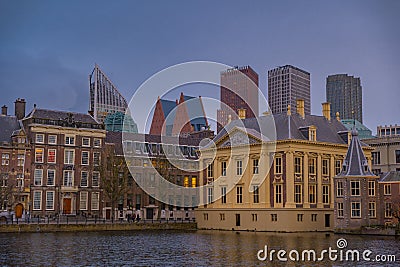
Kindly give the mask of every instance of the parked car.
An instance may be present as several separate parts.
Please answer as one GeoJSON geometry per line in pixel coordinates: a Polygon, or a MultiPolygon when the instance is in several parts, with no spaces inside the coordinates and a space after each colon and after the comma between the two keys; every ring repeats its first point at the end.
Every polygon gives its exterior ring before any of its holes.
{"type": "Polygon", "coordinates": [[[10,221],[12,218],[12,213],[11,213],[8,211],[0,211],[0,222],[3,221],[10,221]]]}

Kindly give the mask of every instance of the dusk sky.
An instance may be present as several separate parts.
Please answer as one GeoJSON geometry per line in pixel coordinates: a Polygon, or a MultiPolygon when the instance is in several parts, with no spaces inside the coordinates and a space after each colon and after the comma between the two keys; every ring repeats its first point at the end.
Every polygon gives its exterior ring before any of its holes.
{"type": "Polygon", "coordinates": [[[82,1],[10,1],[0,0],[0,104],[10,106],[9,113],[13,113],[13,103],[17,97],[27,99],[27,113],[35,103],[42,108],[87,112],[89,104],[88,77],[96,62],[109,77],[128,101],[139,86],[155,73],[167,67],[180,63],[197,60],[213,61],[235,66],[249,65],[259,74],[261,90],[265,93],[267,89],[267,71],[273,67],[290,64],[311,72],[311,97],[313,114],[321,114],[321,103],[325,101],[325,89],[326,77],[331,74],[345,73],[361,78],[363,89],[363,104],[364,122],[375,134],[377,125],[400,124],[400,88],[399,84],[400,68],[400,1],[82,1]]]}

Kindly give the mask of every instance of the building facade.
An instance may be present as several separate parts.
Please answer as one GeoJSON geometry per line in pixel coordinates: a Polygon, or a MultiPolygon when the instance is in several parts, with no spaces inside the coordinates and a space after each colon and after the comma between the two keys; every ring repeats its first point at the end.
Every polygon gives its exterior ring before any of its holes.
{"type": "Polygon", "coordinates": [[[374,150],[372,153],[373,158],[372,163],[372,171],[377,174],[394,171],[400,171],[400,127],[396,125],[394,126],[377,126],[377,138],[365,139],[362,141],[374,148],[374,150]]]}
{"type": "Polygon", "coordinates": [[[362,88],[360,78],[343,74],[329,75],[326,80],[326,101],[331,103],[331,116],[335,116],[338,111],[342,119],[354,119],[363,124],[362,101],[362,88]]]}
{"type": "MultiPolygon", "coordinates": [[[[206,186],[201,195],[205,204],[196,209],[196,217],[199,228],[208,229],[273,231],[293,232],[298,231],[325,231],[332,230],[334,226],[334,184],[333,177],[341,171],[342,163],[347,151],[349,140],[349,134],[346,128],[338,121],[330,118],[329,107],[324,104],[324,116],[306,115],[303,109],[304,105],[299,101],[297,107],[297,113],[292,113],[289,107],[286,113],[274,114],[273,118],[276,126],[276,141],[269,141],[259,133],[264,124],[272,119],[268,116],[260,117],[257,125],[255,118],[231,122],[226,129],[215,137],[216,155],[214,149],[201,149],[200,165],[203,170],[200,175],[200,182],[206,186]]],[[[370,150],[365,147],[368,160],[370,160],[370,150]]]]}
{"type": "Polygon", "coordinates": [[[92,72],[89,76],[89,86],[90,98],[89,111],[98,123],[103,123],[108,114],[119,112],[125,113],[128,108],[128,104],[124,97],[120,93],[116,87],[112,82],[99,67],[97,64],[96,64],[92,72]]]}
{"type": "Polygon", "coordinates": [[[304,111],[307,116],[311,114],[310,85],[310,73],[299,68],[289,65],[284,66],[281,66],[268,71],[268,104],[273,114],[285,113],[289,104],[294,110],[297,109],[297,99],[304,99],[304,111]]]}
{"type": "Polygon", "coordinates": [[[230,118],[233,120],[239,117],[239,110],[245,110],[245,118],[251,118],[259,115],[259,103],[258,86],[259,82],[258,75],[250,66],[244,66],[242,67],[237,67],[221,72],[220,89],[220,98],[221,104],[220,108],[217,112],[217,131],[219,132],[224,126],[228,124],[230,118]]]}
{"type": "Polygon", "coordinates": [[[91,116],[86,114],[40,109],[35,107],[22,121],[23,125],[32,148],[30,169],[31,173],[30,191],[32,196],[31,215],[40,217],[45,216],[54,217],[58,215],[79,215],[100,217],[102,208],[101,197],[101,168],[100,163],[106,133],[102,125],[98,124],[91,116]]]}
{"type": "Polygon", "coordinates": [[[1,159],[0,170],[0,213],[3,213],[0,217],[8,218],[3,214],[13,214],[13,219],[26,219],[29,215],[30,205],[31,201],[30,194],[30,188],[31,166],[30,162],[31,158],[31,150],[24,130],[17,118],[19,110],[18,107],[20,100],[16,100],[16,116],[11,116],[7,114],[7,106],[2,106],[2,113],[0,116],[0,155],[1,159]]]}

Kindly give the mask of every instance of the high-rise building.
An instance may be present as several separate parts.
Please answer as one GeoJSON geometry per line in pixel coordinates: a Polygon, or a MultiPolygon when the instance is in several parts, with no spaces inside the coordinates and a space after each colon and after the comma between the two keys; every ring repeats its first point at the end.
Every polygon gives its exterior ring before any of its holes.
{"type": "Polygon", "coordinates": [[[218,124],[217,127],[218,133],[229,121],[229,114],[232,120],[241,117],[238,110],[241,110],[243,118],[257,117],[259,114],[258,91],[258,74],[249,66],[244,66],[242,67],[235,67],[222,72],[220,77],[221,77],[220,95],[221,107],[217,112],[217,120],[218,124]]]}
{"type": "Polygon", "coordinates": [[[125,113],[128,107],[127,101],[125,99],[119,92],[116,87],[106,75],[102,71],[97,64],[96,64],[92,72],[89,76],[90,100],[90,109],[89,111],[94,118],[98,123],[103,123],[108,114],[112,114],[119,111],[120,112],[125,113]]]}
{"type": "Polygon", "coordinates": [[[339,112],[341,119],[355,119],[362,123],[363,123],[362,110],[362,88],[361,83],[359,78],[345,74],[329,75],[326,81],[326,100],[331,103],[331,116],[335,116],[336,112],[339,112]]]}
{"type": "Polygon", "coordinates": [[[299,99],[304,99],[304,110],[306,115],[311,114],[310,87],[310,73],[299,68],[289,65],[281,66],[268,71],[268,104],[273,114],[285,113],[289,104],[295,111],[297,109],[296,100],[299,99]]]}

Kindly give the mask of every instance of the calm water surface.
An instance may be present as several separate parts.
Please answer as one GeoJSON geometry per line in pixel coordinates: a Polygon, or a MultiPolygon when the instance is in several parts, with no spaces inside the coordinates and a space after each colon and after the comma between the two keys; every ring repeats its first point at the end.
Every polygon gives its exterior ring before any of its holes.
{"type": "Polygon", "coordinates": [[[344,236],[315,233],[290,234],[242,232],[206,231],[189,232],[173,231],[132,231],[130,232],[88,232],[66,233],[38,233],[0,234],[0,266],[286,266],[400,266],[400,239],[388,237],[344,236]],[[257,252],[267,244],[269,249],[283,250],[289,251],[293,249],[300,251],[307,249],[313,249],[319,252],[330,247],[336,249],[336,240],[344,237],[347,241],[347,249],[356,249],[361,250],[369,249],[375,254],[394,254],[397,258],[396,263],[377,264],[362,261],[357,264],[353,262],[335,262],[329,261],[327,256],[323,262],[297,262],[289,261],[285,263],[279,262],[276,257],[273,262],[262,262],[257,259],[257,252]]]}

